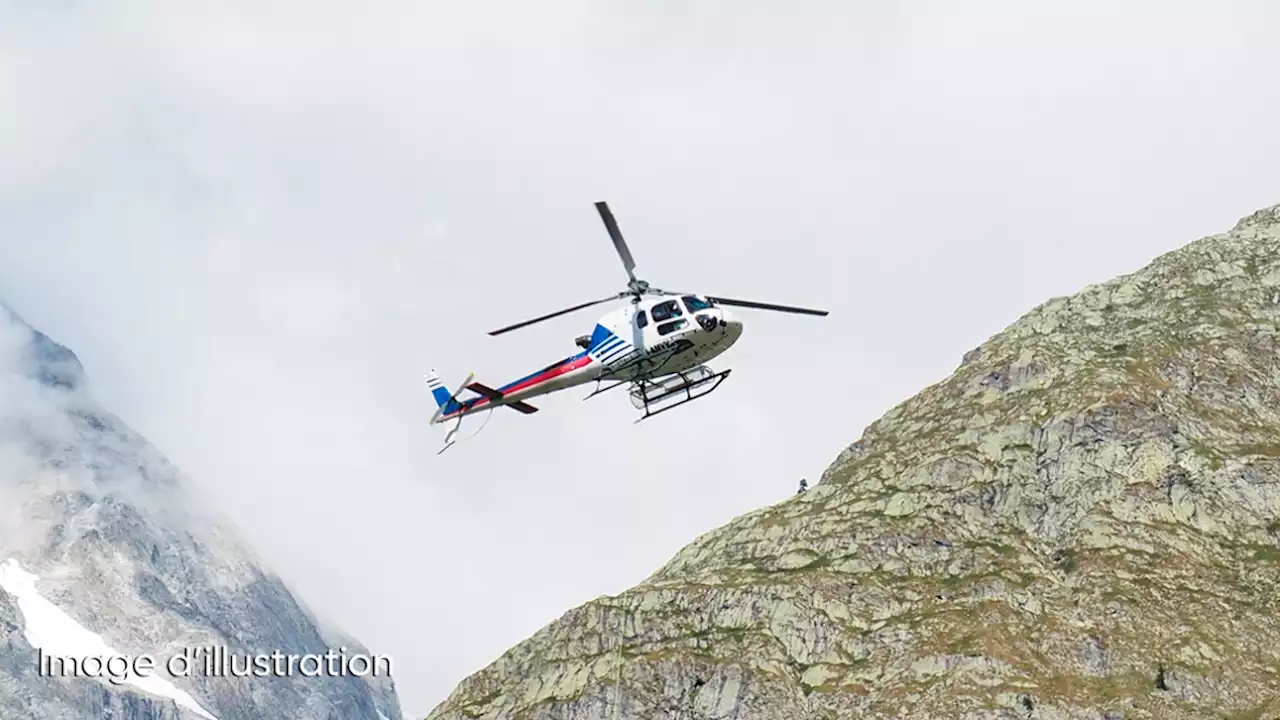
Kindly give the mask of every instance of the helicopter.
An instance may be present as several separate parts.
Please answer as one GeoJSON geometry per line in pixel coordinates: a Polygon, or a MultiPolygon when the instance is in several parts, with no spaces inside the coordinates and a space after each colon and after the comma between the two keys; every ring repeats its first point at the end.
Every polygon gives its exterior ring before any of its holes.
{"type": "Polygon", "coordinates": [[[604,303],[630,299],[627,303],[598,318],[592,332],[574,339],[581,351],[497,388],[477,382],[474,373],[469,374],[456,392],[450,392],[433,369],[425,376],[437,408],[430,424],[456,423],[446,437],[442,453],[450,447],[464,417],[504,407],[527,415],[539,411],[527,400],[594,382],[596,387],[584,401],[616,388],[629,385],[632,405],[643,413],[640,421],[710,394],[729,376],[731,369],[713,370],[705,364],[735,345],[743,332],[743,322],[725,308],[733,307],[821,316],[828,316],[828,311],[693,293],[670,292],[653,287],[635,274],[636,263],[606,201],[594,203],[629,279],[626,290],[492,331],[492,337],[604,303]]]}

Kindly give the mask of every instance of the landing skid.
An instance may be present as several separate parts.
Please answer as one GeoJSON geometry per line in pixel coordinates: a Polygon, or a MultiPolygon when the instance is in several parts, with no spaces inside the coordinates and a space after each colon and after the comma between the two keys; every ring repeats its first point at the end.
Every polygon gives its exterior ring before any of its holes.
{"type": "Polygon", "coordinates": [[[705,366],[697,367],[656,380],[645,379],[632,383],[631,397],[633,406],[645,412],[635,423],[637,423],[710,394],[730,375],[731,369],[715,372],[705,366]],[[679,399],[669,404],[665,404],[674,398],[679,399]]]}

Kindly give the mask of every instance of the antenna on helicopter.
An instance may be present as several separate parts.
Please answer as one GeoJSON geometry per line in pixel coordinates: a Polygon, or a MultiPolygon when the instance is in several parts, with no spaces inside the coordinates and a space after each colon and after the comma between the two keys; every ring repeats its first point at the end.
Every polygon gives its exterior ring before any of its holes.
{"type": "MultiPolygon", "coordinates": [[[[605,201],[599,201],[595,206],[604,223],[629,279],[626,290],[607,297],[579,304],[490,332],[489,336],[496,336],[537,323],[603,303],[631,297],[633,303],[638,303],[646,295],[664,296],[669,295],[687,295],[693,293],[673,293],[651,287],[648,282],[637,277],[635,271],[636,263],[612,213],[605,201]]],[[[707,300],[724,305],[755,309],[823,316],[829,315],[827,311],[800,307],[780,305],[715,296],[703,295],[707,300]]]]}

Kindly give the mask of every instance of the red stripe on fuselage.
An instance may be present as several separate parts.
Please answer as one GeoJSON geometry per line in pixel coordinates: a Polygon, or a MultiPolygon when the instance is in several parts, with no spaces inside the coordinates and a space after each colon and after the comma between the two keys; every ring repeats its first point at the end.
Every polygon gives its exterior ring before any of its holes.
{"type": "MultiPolygon", "coordinates": [[[[505,395],[512,394],[527,389],[588,365],[594,360],[588,355],[584,355],[567,359],[536,374],[498,390],[505,395]]],[[[449,417],[483,406],[491,402],[488,397],[482,397],[465,404],[457,410],[444,416],[449,417]]]]}

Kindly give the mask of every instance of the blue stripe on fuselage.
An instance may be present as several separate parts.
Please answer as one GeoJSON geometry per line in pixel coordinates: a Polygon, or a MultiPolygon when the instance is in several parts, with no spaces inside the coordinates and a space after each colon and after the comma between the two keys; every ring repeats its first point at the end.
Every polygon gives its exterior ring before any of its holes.
{"type": "Polygon", "coordinates": [[[602,356],[605,355],[623,345],[624,341],[616,336],[613,336],[600,345],[594,352],[602,356]]]}
{"type": "Polygon", "coordinates": [[[602,324],[597,324],[589,341],[587,351],[592,352],[600,349],[602,345],[613,338],[618,337],[602,324]]]}
{"type": "Polygon", "coordinates": [[[504,392],[524,382],[541,374],[558,368],[562,366],[583,358],[588,354],[584,351],[536,371],[498,388],[498,392],[504,392]]]}

